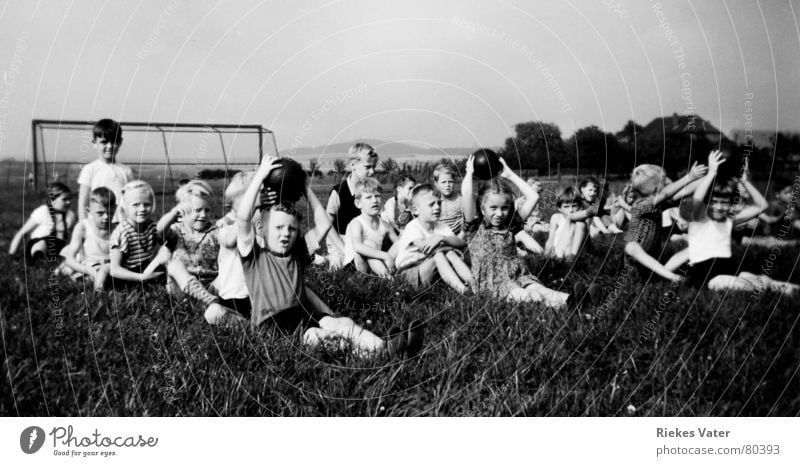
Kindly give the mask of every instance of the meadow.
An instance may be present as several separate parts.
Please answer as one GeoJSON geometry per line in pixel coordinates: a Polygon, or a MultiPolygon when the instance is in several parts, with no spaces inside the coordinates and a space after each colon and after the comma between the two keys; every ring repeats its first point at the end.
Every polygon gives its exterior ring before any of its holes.
{"type": "MultiPolygon", "coordinates": [[[[0,333],[3,355],[0,412],[3,416],[613,416],[791,416],[800,415],[800,331],[798,327],[800,300],[772,293],[712,293],[634,277],[623,268],[621,237],[607,237],[595,243],[595,252],[584,252],[574,265],[532,258],[528,265],[548,286],[569,291],[577,281],[600,283],[605,293],[602,304],[558,311],[532,304],[513,305],[479,296],[459,296],[440,283],[418,292],[375,278],[328,271],[312,265],[305,280],[338,313],[349,316],[378,334],[417,318],[427,322],[424,352],[412,359],[364,358],[342,348],[307,349],[299,345],[299,335],[288,337],[243,326],[216,329],[204,324],[202,306],[169,297],[161,287],[109,293],[109,307],[98,306],[89,286],[50,276],[50,264],[31,266],[7,254],[8,241],[21,223],[21,187],[6,187],[0,194],[0,268],[0,333]]],[[[737,247],[735,254],[743,258],[742,270],[768,270],[771,277],[800,282],[797,266],[800,250],[795,246],[776,250],[737,247]]],[[[26,213],[41,202],[42,196],[26,194],[26,213]]]]}

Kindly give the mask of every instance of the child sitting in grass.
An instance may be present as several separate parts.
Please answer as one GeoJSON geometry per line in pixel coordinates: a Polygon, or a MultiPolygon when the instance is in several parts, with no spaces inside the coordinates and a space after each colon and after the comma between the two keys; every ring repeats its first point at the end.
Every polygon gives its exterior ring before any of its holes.
{"type": "Polygon", "coordinates": [[[128,183],[122,188],[121,221],[113,231],[109,240],[110,274],[118,284],[126,285],[135,283],[139,284],[156,279],[164,274],[163,267],[168,259],[168,254],[159,253],[160,238],[157,232],[156,226],[151,217],[155,209],[155,195],[151,186],[146,181],[136,180],[128,183]]]}
{"type": "MultiPolygon", "coordinates": [[[[359,353],[373,354],[388,350],[393,353],[402,348],[408,354],[416,353],[422,346],[422,327],[414,322],[407,332],[399,332],[388,342],[357,325],[350,318],[329,316],[304,304],[303,268],[311,263],[305,241],[299,240],[300,215],[291,204],[283,202],[254,210],[262,183],[276,166],[277,157],[265,156],[240,201],[237,213],[237,246],[251,302],[251,321],[253,325],[276,328],[285,333],[290,333],[299,328],[304,328],[303,343],[314,347],[329,339],[338,338],[352,345],[359,353]],[[257,234],[254,224],[258,227],[259,221],[264,231],[262,235],[257,234]]],[[[316,222],[312,230],[322,238],[331,227],[325,210],[307,183],[305,189],[305,195],[316,222]]]]}
{"type": "Polygon", "coordinates": [[[162,235],[165,243],[173,245],[172,257],[167,264],[167,272],[170,279],[166,288],[170,294],[178,294],[182,292],[204,303],[207,307],[206,313],[218,314],[222,311],[218,298],[206,289],[217,276],[217,261],[219,253],[218,228],[212,223],[210,200],[214,194],[213,190],[207,182],[200,180],[193,180],[179,188],[176,197],[180,202],[159,220],[156,229],[162,235]]]}
{"type": "Polygon", "coordinates": [[[9,249],[9,254],[14,255],[27,235],[31,236],[25,247],[24,256],[26,260],[35,260],[44,259],[53,260],[58,257],[61,251],[65,246],[70,233],[76,222],[75,214],[70,210],[72,195],[70,190],[65,184],[55,182],[48,189],[48,199],[47,203],[38,207],[31,212],[30,217],[12,239],[9,249]]]}
{"type": "Polygon", "coordinates": [[[383,210],[380,218],[390,225],[398,236],[413,218],[411,211],[411,192],[416,185],[416,179],[409,175],[403,175],[395,181],[395,195],[387,200],[384,204],[383,210]]]}
{"type": "Polygon", "coordinates": [[[226,215],[217,221],[219,250],[217,260],[217,266],[218,274],[212,285],[217,291],[221,308],[207,308],[204,317],[209,324],[215,325],[237,321],[251,321],[251,306],[243,269],[236,247],[238,227],[236,221],[241,199],[253,177],[255,172],[238,172],[231,179],[229,184],[224,193],[224,203],[230,207],[226,215]]]}
{"type": "Polygon", "coordinates": [[[406,227],[398,241],[396,263],[398,273],[406,283],[415,288],[430,285],[437,274],[452,288],[461,293],[466,292],[472,280],[472,276],[459,251],[466,246],[464,240],[456,236],[448,226],[439,220],[441,210],[440,195],[432,184],[421,184],[412,190],[412,212],[415,217],[406,227]]]}
{"type": "Polygon", "coordinates": [[[689,264],[687,283],[698,288],[707,287],[712,290],[727,290],[750,291],[768,289],[793,295],[800,291],[800,285],[775,280],[766,275],[758,275],[748,272],[738,272],[736,262],[732,258],[732,234],[734,226],[756,218],[767,206],[765,199],[751,183],[745,179],[742,183],[753,203],[745,207],[738,214],[733,214],[733,206],[738,195],[736,181],[732,179],[726,180],[715,179],[720,165],[726,161],[721,151],[711,151],[708,161],[708,172],[702,179],[694,192],[692,207],[692,217],[688,227],[688,248],[675,255],[667,264],[666,268],[675,268],[688,256],[689,264]]]}
{"type": "Polygon", "coordinates": [[[656,165],[646,164],[637,166],[632,173],[631,184],[636,199],[631,207],[631,219],[629,227],[623,238],[625,242],[625,261],[632,260],[637,267],[644,267],[645,279],[649,276],[649,271],[671,281],[680,281],[680,276],[669,270],[654,257],[662,243],[661,239],[662,233],[661,223],[664,206],[692,193],[696,185],[696,181],[704,176],[707,170],[707,166],[694,163],[688,174],[677,181],[665,186],[666,177],[662,168],[656,165]]]}
{"type": "Polygon", "coordinates": [[[600,196],[601,185],[596,178],[590,176],[582,179],[579,185],[578,192],[580,196],[581,204],[579,211],[571,215],[571,220],[581,220],[586,221],[589,237],[593,238],[600,234],[610,234],[611,232],[602,221],[606,200],[605,196],[600,196]]]}
{"type": "Polygon", "coordinates": [[[363,143],[356,143],[349,150],[348,170],[349,174],[337,185],[333,187],[330,193],[326,209],[332,228],[325,236],[328,254],[327,260],[331,269],[338,269],[343,265],[344,253],[344,245],[343,238],[350,222],[361,213],[355,205],[354,192],[356,183],[365,178],[372,176],[378,160],[378,155],[370,145],[363,143]]]}
{"type": "Polygon", "coordinates": [[[384,278],[391,277],[395,271],[394,256],[387,251],[383,251],[383,245],[388,243],[393,244],[399,239],[390,226],[380,218],[381,196],[381,184],[373,178],[366,178],[356,183],[354,195],[356,207],[361,211],[361,215],[352,220],[348,226],[346,231],[344,257],[344,264],[354,263],[355,269],[362,273],[373,273],[384,278]]]}
{"type": "Polygon", "coordinates": [[[103,289],[109,275],[109,241],[112,217],[116,211],[116,199],[113,191],[105,187],[99,187],[90,192],[87,218],[78,222],[73,231],[71,242],[61,252],[66,266],[72,273],[71,278],[76,279],[81,276],[86,276],[92,281],[96,292],[103,289]]]}
{"type": "Polygon", "coordinates": [[[635,200],[632,189],[630,184],[626,184],[619,195],[614,199],[612,208],[611,209],[611,224],[609,225],[609,229],[616,233],[622,233],[627,229],[631,216],[631,205],[635,200]]]}
{"type": "Polygon", "coordinates": [[[467,161],[465,177],[462,187],[463,208],[467,227],[466,231],[475,291],[488,293],[505,300],[520,302],[542,302],[549,306],[557,307],[566,306],[569,294],[549,289],[530,273],[517,255],[515,234],[521,227],[520,219],[526,219],[539,201],[539,194],[521,178],[508,168],[504,159],[500,158],[503,168],[499,177],[513,183],[520,191],[525,200],[519,211],[515,212],[515,201],[512,189],[499,179],[492,180],[478,192],[477,201],[473,201],[473,155],[467,161]]]}
{"type": "Polygon", "coordinates": [[[580,220],[573,220],[573,216],[581,207],[581,195],[572,187],[566,187],[559,195],[556,202],[557,212],[552,214],[550,222],[550,229],[547,242],[545,246],[545,256],[554,258],[572,260],[576,257],[586,237],[587,231],[587,222],[580,220]]]}
{"type": "Polygon", "coordinates": [[[434,185],[440,194],[441,204],[441,213],[439,221],[445,223],[456,236],[463,237],[462,232],[464,221],[464,217],[461,197],[455,188],[457,173],[450,165],[444,164],[439,164],[434,168],[433,175],[434,185]]]}

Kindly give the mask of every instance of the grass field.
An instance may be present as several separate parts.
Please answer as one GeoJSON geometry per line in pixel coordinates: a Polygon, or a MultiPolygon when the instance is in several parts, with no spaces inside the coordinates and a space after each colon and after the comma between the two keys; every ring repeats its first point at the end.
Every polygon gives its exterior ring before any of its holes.
{"type": "MultiPolygon", "coordinates": [[[[339,416],[495,415],[554,416],[795,416],[800,414],[800,331],[798,327],[800,301],[767,292],[718,294],[630,278],[621,270],[621,238],[607,238],[596,245],[597,254],[584,253],[574,266],[531,259],[529,266],[547,285],[568,290],[578,280],[596,281],[605,289],[604,303],[577,311],[555,311],[535,305],[516,306],[475,296],[461,297],[440,284],[417,293],[375,278],[308,269],[306,281],[338,312],[382,335],[392,326],[418,318],[427,321],[427,341],[423,353],[412,360],[364,359],[343,350],[308,350],[299,345],[299,339],[245,328],[211,328],[204,323],[201,306],[172,300],[161,288],[112,293],[109,309],[98,309],[89,287],[50,277],[47,266],[25,267],[20,257],[7,256],[7,242],[21,223],[20,190],[8,188],[0,197],[0,268],[0,330],[3,352],[0,413],[5,416],[188,416],[211,415],[236,416],[288,415],[339,416]]],[[[775,259],[775,250],[738,248],[734,253],[744,257],[743,269],[758,270],[771,263],[770,276],[800,282],[797,266],[800,248],[783,248],[775,259]]],[[[28,213],[42,198],[26,198],[28,213]]]]}

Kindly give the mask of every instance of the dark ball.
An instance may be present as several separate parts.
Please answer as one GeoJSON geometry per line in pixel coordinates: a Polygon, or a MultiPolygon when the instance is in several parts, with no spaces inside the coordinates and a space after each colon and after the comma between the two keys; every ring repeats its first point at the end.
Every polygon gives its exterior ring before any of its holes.
{"type": "Polygon", "coordinates": [[[489,149],[480,149],[472,154],[474,158],[473,157],[474,177],[480,180],[489,180],[499,175],[503,171],[503,166],[498,155],[493,151],[489,149]]]}
{"type": "Polygon", "coordinates": [[[297,202],[303,195],[305,191],[306,179],[306,173],[299,163],[291,159],[286,158],[282,158],[277,161],[280,165],[273,169],[269,174],[263,184],[264,188],[271,190],[278,194],[278,202],[284,201],[293,202],[297,202]]]}

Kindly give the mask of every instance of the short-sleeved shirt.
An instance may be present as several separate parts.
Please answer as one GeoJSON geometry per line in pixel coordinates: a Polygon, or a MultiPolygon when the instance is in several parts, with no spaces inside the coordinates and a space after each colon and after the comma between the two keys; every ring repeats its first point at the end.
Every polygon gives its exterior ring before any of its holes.
{"type": "Polygon", "coordinates": [[[99,187],[105,187],[113,191],[116,197],[118,205],[121,201],[121,192],[123,187],[133,179],[133,173],[130,167],[119,163],[106,163],[100,160],[96,160],[82,167],[78,179],[78,183],[93,190],[99,187]]]}
{"type": "Polygon", "coordinates": [[[155,222],[150,222],[145,226],[132,225],[128,220],[123,220],[114,230],[111,234],[109,241],[109,246],[110,250],[118,249],[122,254],[121,266],[130,270],[139,270],[147,266],[156,255],[160,242],[158,238],[155,222]]]}
{"type": "Polygon", "coordinates": [[[413,218],[410,210],[410,206],[402,206],[395,195],[385,202],[381,215],[381,219],[388,223],[397,233],[401,232],[405,227],[413,218]]]}
{"type": "Polygon", "coordinates": [[[624,243],[635,242],[641,245],[644,250],[650,253],[660,245],[662,225],[662,214],[664,207],[663,205],[658,205],[654,203],[654,196],[649,196],[636,200],[631,206],[631,218],[629,226],[624,235],[624,243]]]}
{"type": "Polygon", "coordinates": [[[278,255],[268,250],[266,246],[261,246],[255,237],[252,247],[246,255],[242,255],[240,250],[241,263],[252,306],[251,315],[251,324],[258,325],[267,319],[287,310],[292,309],[300,305],[304,290],[303,279],[303,268],[310,264],[311,260],[303,240],[299,238],[290,252],[285,255],[278,255]]]}
{"type": "Polygon", "coordinates": [[[414,219],[407,224],[398,241],[398,253],[396,259],[396,266],[398,270],[406,269],[414,266],[424,261],[428,256],[421,252],[418,247],[411,243],[417,240],[424,240],[432,236],[437,235],[445,237],[450,237],[455,236],[450,228],[444,223],[440,221],[436,222],[431,232],[426,231],[418,219],[414,219]]]}
{"type": "Polygon", "coordinates": [[[174,241],[175,246],[172,259],[181,261],[189,273],[199,278],[201,282],[209,282],[215,278],[218,270],[217,263],[220,248],[218,238],[219,230],[214,224],[202,232],[196,232],[181,223],[175,223],[170,226],[167,237],[168,242],[174,241]]]}
{"type": "MultiPolygon", "coordinates": [[[[233,300],[248,298],[248,291],[240,258],[235,245],[230,249],[221,244],[219,248],[219,252],[217,261],[218,267],[218,274],[213,284],[218,291],[220,298],[233,300]]],[[[238,228],[236,223],[226,217],[217,221],[217,226],[219,230],[218,237],[223,236],[227,236],[231,230],[237,234],[238,228]]]]}
{"type": "Polygon", "coordinates": [[[64,240],[67,238],[68,231],[76,221],[75,215],[71,210],[63,213],[54,211],[51,216],[50,208],[46,205],[42,205],[33,210],[29,219],[36,221],[38,225],[30,234],[31,239],[45,238],[51,236],[64,240]]]}
{"type": "Polygon", "coordinates": [[[459,195],[452,199],[441,198],[441,206],[440,221],[448,225],[448,226],[455,235],[459,235],[463,229],[464,219],[462,197],[459,195]]]}

